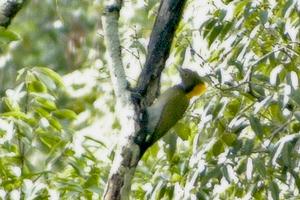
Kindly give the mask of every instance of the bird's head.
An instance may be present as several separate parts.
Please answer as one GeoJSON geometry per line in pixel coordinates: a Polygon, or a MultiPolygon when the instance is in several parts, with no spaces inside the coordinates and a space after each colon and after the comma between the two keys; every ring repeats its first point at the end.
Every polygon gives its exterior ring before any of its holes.
{"type": "Polygon", "coordinates": [[[203,94],[206,90],[207,87],[203,77],[201,77],[195,72],[189,69],[179,68],[179,73],[182,81],[180,85],[181,85],[187,94],[187,96],[189,99],[195,96],[203,94]]]}

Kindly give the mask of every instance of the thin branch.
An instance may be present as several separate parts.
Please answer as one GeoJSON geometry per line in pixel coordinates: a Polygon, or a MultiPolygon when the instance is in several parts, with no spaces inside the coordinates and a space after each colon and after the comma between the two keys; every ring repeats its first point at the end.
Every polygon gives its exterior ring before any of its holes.
{"type": "Polygon", "coordinates": [[[114,3],[106,6],[105,12],[102,18],[103,27],[105,38],[105,42],[107,50],[108,57],[107,59],[111,78],[113,87],[116,95],[117,100],[124,101],[124,96],[125,92],[128,92],[128,84],[125,73],[121,56],[121,48],[119,36],[118,21],[119,17],[119,13],[122,5],[122,1],[116,1],[118,0],[112,2],[114,3]]]}

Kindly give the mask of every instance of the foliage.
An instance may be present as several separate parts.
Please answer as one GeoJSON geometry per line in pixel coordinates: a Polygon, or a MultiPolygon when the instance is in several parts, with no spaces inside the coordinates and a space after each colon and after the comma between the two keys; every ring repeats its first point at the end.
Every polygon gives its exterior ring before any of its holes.
{"type": "MultiPolygon", "coordinates": [[[[193,101],[187,114],[163,139],[149,149],[138,166],[132,185],[132,199],[232,199],[243,198],[268,199],[299,198],[299,169],[300,91],[299,87],[300,45],[300,6],[297,0],[262,0],[256,1],[244,0],[194,1],[187,2],[184,19],[178,27],[175,40],[162,81],[162,90],[176,83],[175,67],[182,66],[196,70],[207,77],[209,88],[204,95],[193,101]]],[[[26,199],[68,199],[73,198],[98,199],[102,194],[111,163],[120,126],[114,112],[114,99],[106,70],[103,41],[101,36],[100,11],[103,5],[97,1],[64,1],[33,1],[26,6],[8,30],[0,29],[0,75],[1,80],[0,135],[0,198],[15,198],[19,195],[26,199]]],[[[133,86],[145,58],[147,42],[158,6],[158,0],[138,0],[125,3],[121,13],[120,26],[123,58],[129,80],[133,86]]]]}
{"type": "Polygon", "coordinates": [[[181,24],[177,39],[177,44],[174,48],[175,52],[185,52],[174,54],[176,61],[188,63],[205,72],[210,81],[209,91],[195,102],[192,107],[193,112],[186,115],[184,122],[176,126],[174,131],[180,138],[175,137],[167,138],[167,143],[156,146],[144,157],[144,164],[150,168],[150,173],[144,168],[140,170],[138,177],[144,181],[151,180],[146,186],[139,186],[135,193],[141,198],[170,199],[182,199],[194,197],[196,199],[226,199],[243,198],[268,199],[299,198],[300,181],[299,174],[299,91],[300,38],[299,1],[214,1],[208,9],[209,17],[203,21],[203,4],[191,1],[187,8],[196,9],[199,14],[193,13],[181,24]],[[197,44],[203,38],[207,48],[197,44]],[[163,149],[166,155],[160,154],[163,149]]]}

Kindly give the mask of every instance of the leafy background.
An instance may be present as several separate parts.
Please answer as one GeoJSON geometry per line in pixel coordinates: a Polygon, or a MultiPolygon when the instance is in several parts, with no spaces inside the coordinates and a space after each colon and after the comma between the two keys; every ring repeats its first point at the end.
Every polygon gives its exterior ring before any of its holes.
{"type": "MultiPolygon", "coordinates": [[[[196,71],[208,78],[209,89],[204,95],[193,100],[184,118],[160,141],[145,154],[137,169],[132,186],[132,199],[252,199],[298,199],[299,195],[300,109],[299,69],[300,63],[300,3],[296,0],[238,0],[200,1],[188,0],[184,17],[178,28],[170,56],[162,78],[162,90],[179,82],[175,67],[183,65],[196,71]]],[[[100,17],[103,6],[103,1],[50,1],[31,0],[18,14],[8,30],[0,29],[0,92],[1,96],[0,119],[0,198],[22,199],[97,199],[101,197],[113,158],[120,127],[114,111],[114,97],[106,66],[105,51],[100,17]]],[[[134,85],[145,58],[147,44],[159,2],[155,0],[125,1],[121,14],[120,25],[123,58],[129,82],[134,85]]]]}

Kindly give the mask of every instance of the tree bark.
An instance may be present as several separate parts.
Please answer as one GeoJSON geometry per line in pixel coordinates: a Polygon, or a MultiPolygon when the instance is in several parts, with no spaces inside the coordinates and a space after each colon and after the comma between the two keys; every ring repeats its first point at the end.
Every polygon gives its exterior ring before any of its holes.
{"type": "Polygon", "coordinates": [[[117,151],[116,156],[113,162],[103,198],[109,200],[129,199],[131,180],[134,174],[137,164],[148,147],[144,145],[145,133],[143,130],[147,122],[143,119],[143,110],[154,101],[159,91],[160,76],[169,55],[171,45],[176,28],[180,20],[182,11],[186,0],[162,0],[159,8],[157,17],[153,27],[148,46],[148,52],[145,64],[134,92],[130,89],[126,79],[123,65],[121,57],[121,53],[120,42],[118,32],[118,22],[119,14],[122,4],[122,0],[113,0],[106,8],[102,20],[108,57],[108,63],[112,82],[117,100],[117,111],[122,127],[121,131],[122,139],[117,151]]]}
{"type": "Polygon", "coordinates": [[[25,0],[20,1],[16,0],[4,0],[0,2],[0,26],[6,27],[10,25],[11,21],[17,13],[21,8],[25,2],[25,0]]]}

